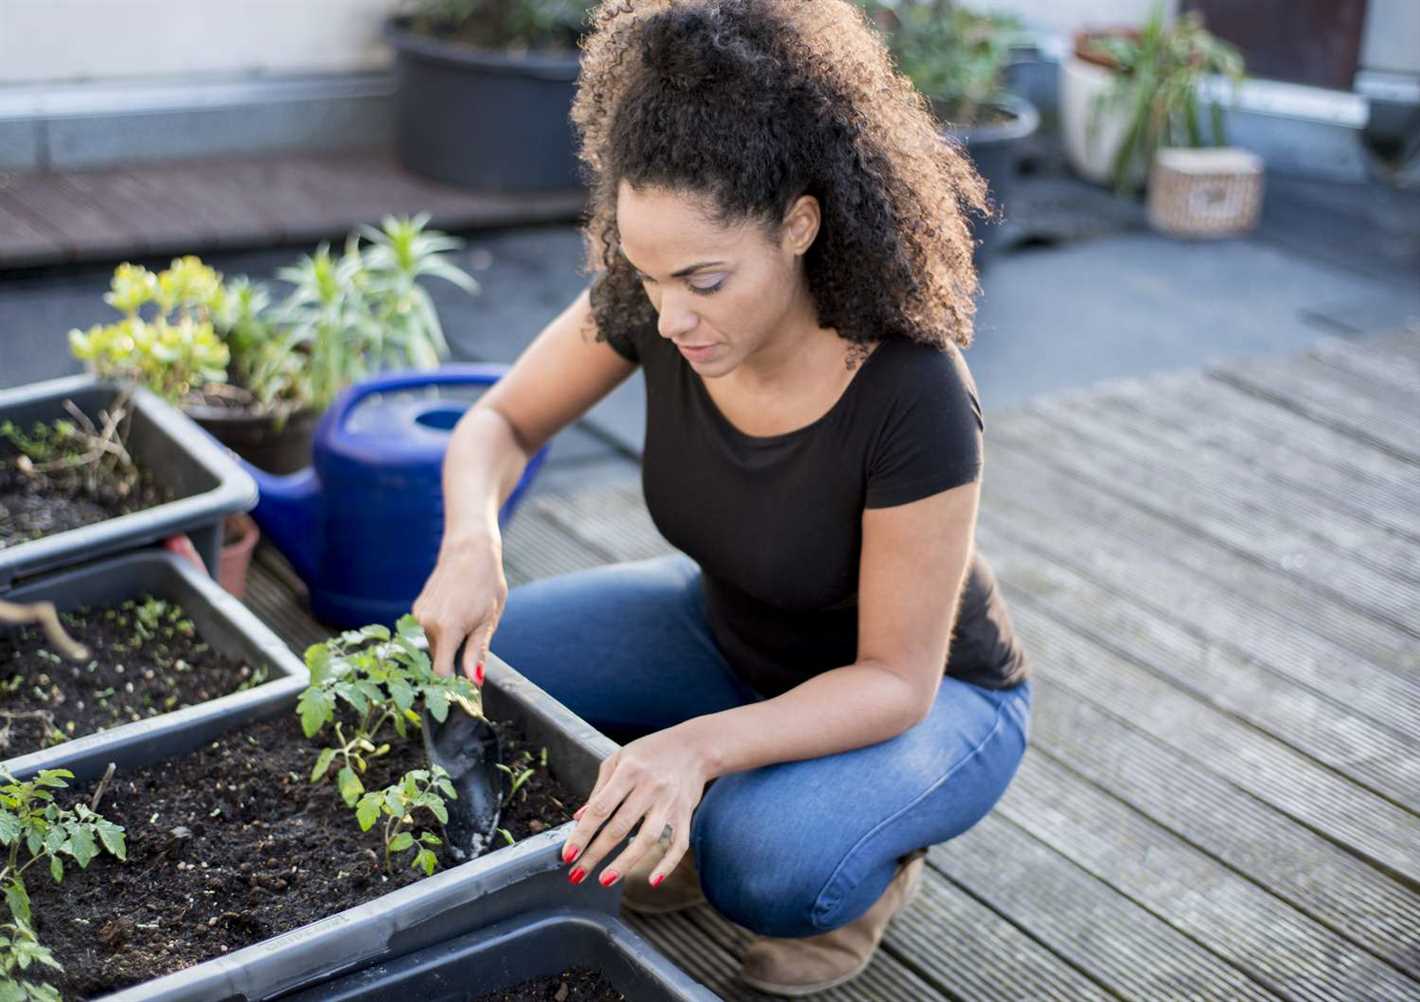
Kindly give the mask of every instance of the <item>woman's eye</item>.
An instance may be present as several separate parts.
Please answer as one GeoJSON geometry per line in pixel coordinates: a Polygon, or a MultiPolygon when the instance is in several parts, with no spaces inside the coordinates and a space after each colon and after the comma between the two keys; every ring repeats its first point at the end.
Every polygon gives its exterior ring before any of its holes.
{"type": "Polygon", "coordinates": [[[713,283],[708,285],[699,285],[691,282],[689,288],[694,292],[701,295],[709,295],[715,293],[724,285],[725,279],[722,277],[713,283]]]}

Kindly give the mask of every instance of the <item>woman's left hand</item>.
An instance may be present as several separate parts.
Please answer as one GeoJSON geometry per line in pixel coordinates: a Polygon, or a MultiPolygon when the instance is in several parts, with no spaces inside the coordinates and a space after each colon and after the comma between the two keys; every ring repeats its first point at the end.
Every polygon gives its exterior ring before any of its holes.
{"type": "Polygon", "coordinates": [[[657,846],[667,825],[671,827],[670,844],[649,879],[653,886],[673,870],[688,849],[692,812],[701,800],[709,778],[703,754],[675,728],[670,728],[630,742],[602,762],[595,788],[585,805],[574,816],[578,822],[563,849],[562,862],[575,865],[568,878],[578,884],[640,823],[638,835],[608,866],[598,881],[609,887],[657,846]]]}

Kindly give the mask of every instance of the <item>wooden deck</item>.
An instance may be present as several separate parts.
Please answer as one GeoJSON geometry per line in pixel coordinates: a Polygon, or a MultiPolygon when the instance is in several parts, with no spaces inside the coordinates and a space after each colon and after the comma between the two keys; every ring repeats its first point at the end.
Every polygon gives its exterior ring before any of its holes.
{"type": "Polygon", "coordinates": [[[377,150],[184,160],[103,170],[0,173],[0,269],[95,260],[113,260],[244,247],[267,247],[342,237],[360,223],[378,224],[385,215],[411,215],[428,210],[433,228],[453,230],[576,220],[586,199],[582,191],[529,194],[474,193],[421,177],[402,168],[388,151],[377,150]]]}
{"type": "MultiPolygon", "coordinates": [[[[988,417],[988,454],[978,543],[996,570],[1034,661],[1037,685],[1030,751],[1015,782],[994,812],[966,835],[932,849],[925,890],[891,927],[883,949],[863,977],[818,997],[848,1002],[1132,999],[1420,1000],[1420,331],[1359,342],[1332,341],[1305,355],[1110,385],[988,417]]],[[[665,553],[633,483],[573,496],[534,497],[509,527],[504,548],[510,584],[595,564],[665,553]]],[[[762,998],[735,985],[735,957],[747,934],[705,908],[633,924],[726,999],[762,998]]],[[[290,600],[289,586],[262,563],[249,601],[299,648],[322,633],[290,600]]]]}

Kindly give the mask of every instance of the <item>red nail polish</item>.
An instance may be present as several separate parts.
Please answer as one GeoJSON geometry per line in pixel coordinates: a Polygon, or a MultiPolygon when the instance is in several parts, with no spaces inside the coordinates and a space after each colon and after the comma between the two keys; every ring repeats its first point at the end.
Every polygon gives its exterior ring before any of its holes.
{"type": "Polygon", "coordinates": [[[475,684],[480,686],[484,683],[485,673],[484,663],[480,662],[475,666],[474,678],[475,684]]]}
{"type": "Polygon", "coordinates": [[[653,887],[658,887],[665,878],[665,874],[658,874],[652,879],[651,883],[653,887]]]}
{"type": "Polygon", "coordinates": [[[619,876],[614,870],[606,870],[598,880],[604,887],[609,887],[616,882],[619,876]]]}
{"type": "Polygon", "coordinates": [[[585,878],[587,874],[583,868],[577,867],[569,874],[569,881],[574,884],[580,884],[585,878]]]}
{"type": "Polygon", "coordinates": [[[574,861],[580,853],[580,849],[570,843],[564,847],[561,860],[565,863],[570,863],[574,861]]]}

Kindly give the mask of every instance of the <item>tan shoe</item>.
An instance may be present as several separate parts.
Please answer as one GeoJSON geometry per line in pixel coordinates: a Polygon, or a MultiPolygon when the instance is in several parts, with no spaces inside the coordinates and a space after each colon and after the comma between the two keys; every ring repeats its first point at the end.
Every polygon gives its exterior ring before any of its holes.
{"type": "Polygon", "coordinates": [[[764,992],[788,996],[804,996],[840,985],[859,975],[869,964],[890,920],[910,901],[919,886],[925,863],[926,850],[917,850],[907,856],[880,899],[859,919],[833,931],[805,938],[779,938],[757,937],[747,946],[741,961],[741,981],[764,992]]]}
{"type": "Polygon", "coordinates": [[[629,910],[641,914],[663,914],[690,908],[705,902],[691,851],[687,851],[675,868],[666,877],[658,887],[651,887],[648,879],[663,856],[663,852],[654,850],[647,853],[639,863],[626,873],[621,882],[623,888],[622,905],[629,910]]]}

